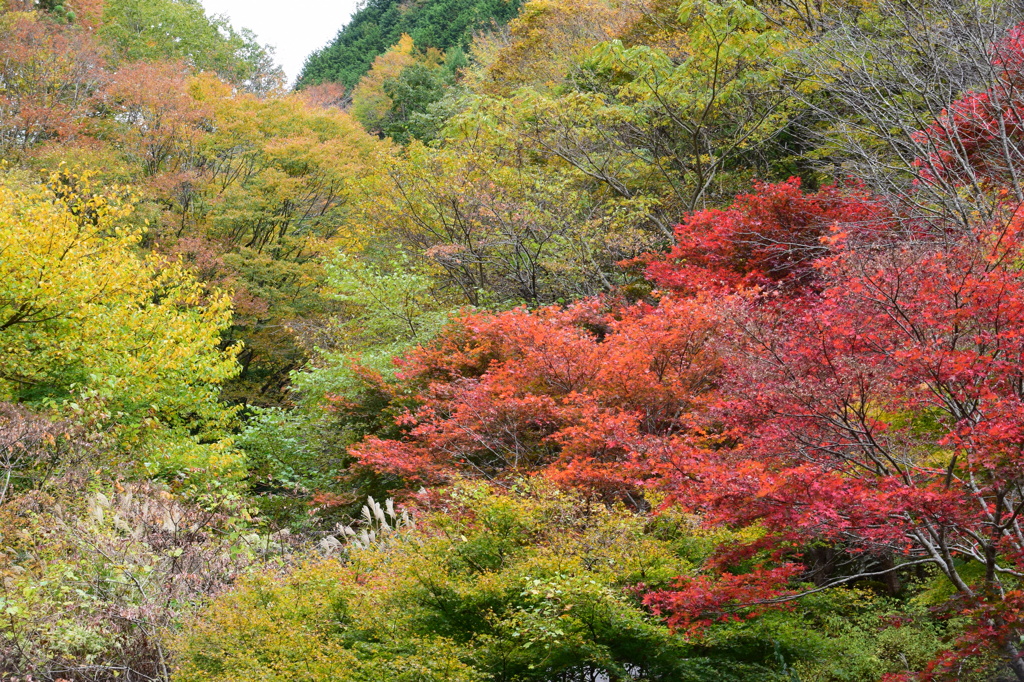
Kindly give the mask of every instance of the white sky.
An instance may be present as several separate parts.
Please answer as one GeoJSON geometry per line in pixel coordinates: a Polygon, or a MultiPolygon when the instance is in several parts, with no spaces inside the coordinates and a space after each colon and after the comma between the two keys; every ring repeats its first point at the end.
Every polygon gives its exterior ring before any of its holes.
{"type": "Polygon", "coordinates": [[[249,28],[257,34],[261,43],[270,45],[275,48],[275,59],[284,67],[289,83],[294,83],[307,56],[329,42],[349,19],[356,6],[357,0],[201,0],[208,13],[226,15],[236,29],[249,28]]]}

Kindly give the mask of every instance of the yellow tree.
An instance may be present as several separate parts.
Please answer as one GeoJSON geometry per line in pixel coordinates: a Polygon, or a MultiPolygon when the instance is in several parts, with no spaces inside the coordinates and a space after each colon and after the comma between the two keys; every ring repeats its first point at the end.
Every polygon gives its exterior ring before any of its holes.
{"type": "Polygon", "coordinates": [[[524,5],[518,17],[509,23],[507,39],[481,36],[474,42],[474,55],[484,67],[471,70],[469,83],[475,90],[508,96],[522,86],[542,90],[558,87],[569,74],[579,69],[595,44],[615,38],[629,23],[637,18],[638,8],[633,3],[604,0],[532,0],[524,5]],[[496,40],[501,42],[500,49],[493,51],[488,49],[496,40]]]}
{"type": "Polygon", "coordinates": [[[192,80],[189,89],[196,110],[207,111],[207,131],[201,135],[185,164],[154,177],[149,186],[165,207],[161,235],[172,251],[183,255],[204,279],[233,290],[236,316],[231,336],[245,341],[239,358],[244,370],[226,393],[231,400],[262,404],[276,403],[290,371],[301,365],[306,355],[296,342],[293,330],[332,307],[319,293],[325,277],[319,259],[331,243],[343,239],[353,179],[364,172],[372,151],[382,143],[366,133],[348,114],[335,107],[321,107],[298,95],[262,98],[239,93],[210,75],[192,80]]]}
{"type": "Polygon", "coordinates": [[[180,473],[187,470],[231,471],[240,463],[226,435],[234,412],[219,401],[220,384],[237,373],[234,350],[220,350],[220,335],[232,318],[227,296],[208,292],[177,263],[139,255],[137,247],[145,229],[125,222],[132,209],[132,198],[125,188],[111,188],[101,195],[87,177],[58,171],[45,186],[21,186],[12,176],[0,177],[0,398],[56,408],[96,429],[112,432],[125,451],[146,466],[147,473],[180,473]]]}

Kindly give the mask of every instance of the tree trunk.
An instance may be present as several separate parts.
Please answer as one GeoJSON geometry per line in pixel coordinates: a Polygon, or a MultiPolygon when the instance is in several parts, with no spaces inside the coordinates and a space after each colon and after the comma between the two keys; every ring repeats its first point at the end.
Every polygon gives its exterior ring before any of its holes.
{"type": "Polygon", "coordinates": [[[1004,648],[1008,655],[1009,659],[1009,664],[1016,677],[1019,682],[1024,682],[1024,659],[1015,644],[1008,640],[1004,648]]]}

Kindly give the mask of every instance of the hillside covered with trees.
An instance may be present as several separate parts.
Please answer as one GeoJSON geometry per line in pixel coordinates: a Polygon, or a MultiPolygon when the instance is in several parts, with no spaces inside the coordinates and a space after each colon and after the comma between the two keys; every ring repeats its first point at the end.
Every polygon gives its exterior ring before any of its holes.
{"type": "Polygon", "coordinates": [[[0,676],[6,681],[773,682],[1024,681],[1024,12],[1024,5],[998,0],[527,0],[523,3],[371,2],[308,64],[296,90],[288,92],[268,50],[192,0],[9,0],[0,17],[0,676]]]}
{"type": "Polygon", "coordinates": [[[520,0],[434,0],[408,3],[397,0],[374,0],[361,5],[331,43],[309,56],[298,79],[299,88],[331,81],[352,89],[370,69],[375,58],[385,53],[400,40],[403,34],[409,35],[421,49],[432,48],[448,55],[448,60],[458,67],[465,66],[465,53],[477,32],[505,25],[517,14],[521,4],[520,0]]]}

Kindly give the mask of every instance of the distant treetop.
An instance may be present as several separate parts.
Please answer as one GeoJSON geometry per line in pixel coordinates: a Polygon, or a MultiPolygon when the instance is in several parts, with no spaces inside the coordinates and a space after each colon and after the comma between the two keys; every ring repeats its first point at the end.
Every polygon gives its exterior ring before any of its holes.
{"type": "Polygon", "coordinates": [[[493,24],[503,25],[516,16],[522,0],[369,0],[357,12],[331,43],[308,57],[297,82],[297,88],[328,82],[338,82],[350,90],[370,68],[375,58],[397,43],[403,34],[409,34],[419,49],[434,48],[445,50],[467,47],[474,32],[493,24]]]}

